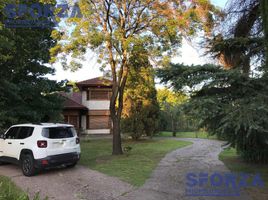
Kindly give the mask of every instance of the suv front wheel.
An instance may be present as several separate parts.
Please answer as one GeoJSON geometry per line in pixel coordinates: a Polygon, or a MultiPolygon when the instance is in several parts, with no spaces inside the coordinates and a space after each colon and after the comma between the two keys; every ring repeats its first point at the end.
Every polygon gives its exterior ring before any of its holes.
{"type": "Polygon", "coordinates": [[[37,169],[34,166],[34,160],[33,156],[29,154],[24,154],[26,155],[22,155],[21,162],[21,167],[22,171],[25,176],[32,176],[36,174],[37,173],[37,169]]]}

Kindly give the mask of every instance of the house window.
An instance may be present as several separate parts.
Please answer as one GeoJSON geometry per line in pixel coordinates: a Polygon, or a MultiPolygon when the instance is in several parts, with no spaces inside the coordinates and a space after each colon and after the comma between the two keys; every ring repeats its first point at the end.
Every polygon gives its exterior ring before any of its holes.
{"type": "Polygon", "coordinates": [[[91,91],[87,91],[87,100],[109,100],[110,98],[109,91],[93,90],[91,91]]]}
{"type": "Polygon", "coordinates": [[[110,127],[110,117],[108,116],[90,116],[88,117],[89,123],[89,129],[109,129],[110,127]]]}
{"type": "Polygon", "coordinates": [[[87,100],[90,100],[90,91],[87,91],[87,100]]]}

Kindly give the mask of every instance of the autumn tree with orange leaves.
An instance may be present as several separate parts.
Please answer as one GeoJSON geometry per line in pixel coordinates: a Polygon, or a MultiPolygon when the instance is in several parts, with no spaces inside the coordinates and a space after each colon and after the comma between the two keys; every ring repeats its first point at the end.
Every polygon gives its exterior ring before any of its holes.
{"type": "MultiPolygon", "coordinates": [[[[83,18],[70,19],[68,23],[75,24],[74,30],[63,32],[54,31],[53,36],[58,41],[58,45],[51,49],[52,56],[58,55],[57,59],[64,61],[67,55],[71,55],[75,62],[84,55],[88,47],[96,53],[103,68],[107,67],[111,73],[113,84],[110,106],[111,117],[113,126],[113,155],[117,155],[122,154],[120,130],[120,123],[123,106],[123,99],[124,91],[129,71],[129,59],[134,49],[141,48],[140,54],[146,55],[154,66],[160,66],[169,61],[171,56],[176,52],[181,43],[182,38],[193,36],[199,30],[209,33],[216,15],[220,12],[207,0],[190,0],[186,1],[180,0],[80,0],[78,3],[83,15],[83,18]]],[[[78,64],[72,61],[70,66],[73,70],[77,69],[78,64]]]]}

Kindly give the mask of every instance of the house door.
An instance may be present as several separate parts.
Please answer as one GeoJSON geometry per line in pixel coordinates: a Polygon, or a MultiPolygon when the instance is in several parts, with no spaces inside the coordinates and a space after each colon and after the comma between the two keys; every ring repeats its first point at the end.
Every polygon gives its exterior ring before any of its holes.
{"type": "Polygon", "coordinates": [[[77,116],[69,116],[69,122],[68,123],[73,125],[75,128],[75,129],[79,129],[79,117],[77,116]]]}
{"type": "Polygon", "coordinates": [[[76,129],[78,130],[79,128],[79,116],[75,115],[65,115],[64,118],[65,123],[67,123],[73,125],[75,128],[76,129]]]}

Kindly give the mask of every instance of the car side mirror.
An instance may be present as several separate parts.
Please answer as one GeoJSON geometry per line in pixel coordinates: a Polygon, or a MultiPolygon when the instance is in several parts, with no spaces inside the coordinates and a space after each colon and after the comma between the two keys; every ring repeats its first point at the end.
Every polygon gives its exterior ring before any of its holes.
{"type": "Polygon", "coordinates": [[[0,134],[0,139],[4,139],[5,141],[6,137],[4,133],[3,133],[0,134]]]}

